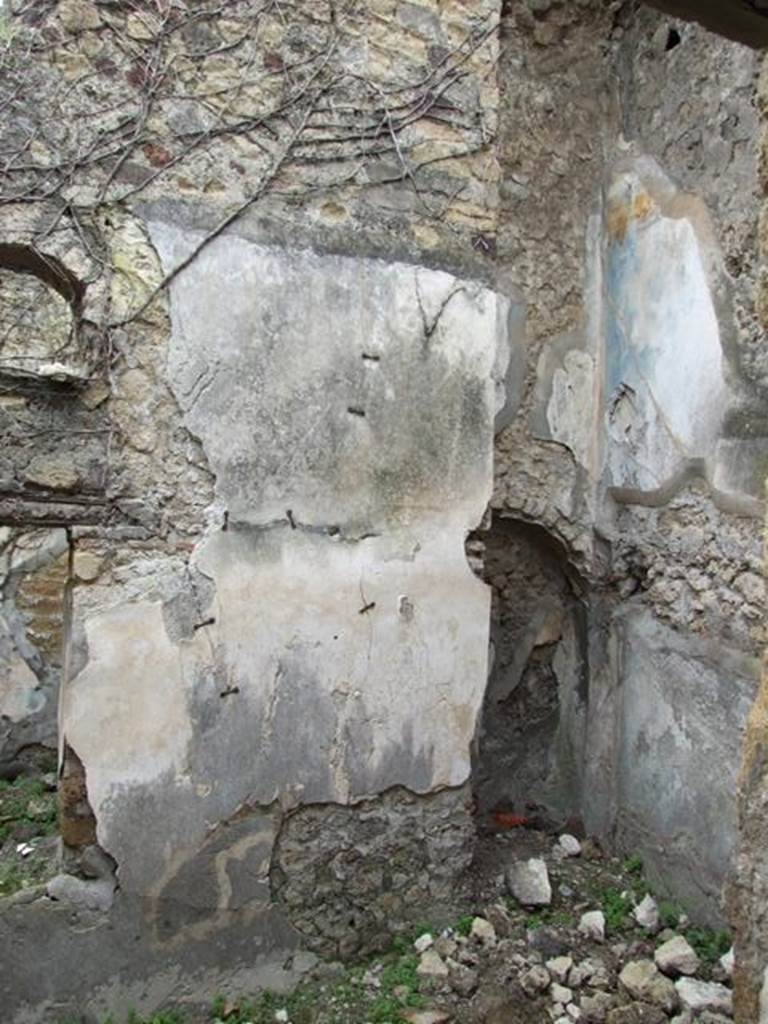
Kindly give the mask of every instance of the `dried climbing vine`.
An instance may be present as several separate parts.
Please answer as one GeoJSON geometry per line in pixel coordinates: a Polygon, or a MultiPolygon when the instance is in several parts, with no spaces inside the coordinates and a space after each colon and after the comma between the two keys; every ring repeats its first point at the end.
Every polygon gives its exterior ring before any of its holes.
{"type": "Polygon", "coordinates": [[[0,207],[7,210],[32,204],[41,211],[30,245],[41,252],[55,232],[74,229],[91,262],[87,284],[110,269],[104,226],[113,212],[180,192],[221,206],[221,217],[196,248],[128,318],[108,314],[101,328],[107,331],[139,316],[207,243],[268,195],[286,204],[300,204],[308,195],[401,184],[427,216],[437,219],[456,195],[437,195],[423,181],[431,169],[489,149],[495,127],[480,102],[468,103],[472,56],[494,40],[499,25],[493,16],[470,17],[470,28],[450,47],[433,47],[422,67],[405,77],[394,58],[378,58],[370,36],[379,16],[364,0],[93,0],[12,0],[1,24],[0,59],[0,207]],[[419,156],[422,141],[416,125],[440,126],[454,140],[438,153],[419,156]]]}

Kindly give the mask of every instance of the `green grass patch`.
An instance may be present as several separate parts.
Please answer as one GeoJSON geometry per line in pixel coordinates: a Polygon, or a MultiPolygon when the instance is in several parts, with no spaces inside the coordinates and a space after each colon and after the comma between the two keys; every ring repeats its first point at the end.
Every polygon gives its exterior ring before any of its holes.
{"type": "Polygon", "coordinates": [[[605,918],[607,935],[620,933],[631,924],[631,913],[635,904],[631,894],[613,888],[609,888],[603,891],[601,899],[601,908],[605,918]]]}
{"type": "Polygon", "coordinates": [[[11,837],[14,828],[19,825],[27,825],[35,830],[35,835],[43,836],[55,834],[57,829],[57,802],[56,793],[48,791],[42,780],[37,777],[21,777],[10,783],[0,779],[0,844],[11,837]]]}
{"type": "Polygon", "coordinates": [[[658,901],[659,914],[661,922],[664,928],[677,929],[683,912],[681,907],[673,901],[667,899],[663,899],[658,901]]]}
{"type": "Polygon", "coordinates": [[[525,926],[527,930],[535,930],[543,926],[563,927],[568,928],[575,926],[576,922],[574,915],[568,911],[558,908],[546,907],[529,913],[525,920],[525,926]]]}
{"type": "MultiPolygon", "coordinates": [[[[228,1001],[224,996],[217,996],[211,1007],[211,1021],[227,1024],[274,1024],[277,1010],[285,1010],[292,1024],[310,1024],[315,1019],[318,1006],[323,1007],[323,1019],[333,1024],[359,1024],[364,1020],[373,1024],[398,1023],[401,1019],[401,1011],[407,1008],[421,1008],[425,1002],[419,990],[421,980],[417,973],[419,958],[414,952],[402,953],[395,950],[366,964],[347,967],[339,977],[328,983],[308,982],[301,984],[291,993],[282,995],[266,990],[253,1000],[228,1001]],[[367,971],[371,971],[380,983],[378,988],[366,985],[364,979],[367,971]]],[[[410,932],[408,938],[400,936],[402,943],[412,943],[410,932]]],[[[420,928],[419,934],[432,929],[420,928]]]]}
{"type": "Polygon", "coordinates": [[[642,857],[638,854],[633,854],[626,859],[622,865],[624,872],[630,875],[638,877],[642,877],[643,873],[643,862],[642,857]]]}
{"type": "Polygon", "coordinates": [[[691,927],[684,930],[685,937],[702,961],[709,964],[713,964],[731,948],[732,942],[730,932],[723,930],[715,930],[697,927],[691,927]]]}

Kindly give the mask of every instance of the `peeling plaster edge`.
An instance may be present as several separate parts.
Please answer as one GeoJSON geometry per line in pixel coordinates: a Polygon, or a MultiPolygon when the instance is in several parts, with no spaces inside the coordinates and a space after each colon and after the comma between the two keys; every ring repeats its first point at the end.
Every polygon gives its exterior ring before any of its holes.
{"type": "Polygon", "coordinates": [[[700,480],[706,483],[709,497],[717,509],[725,513],[743,517],[763,519],[766,508],[766,502],[748,495],[739,495],[716,488],[712,481],[711,467],[707,458],[690,458],[684,467],[657,488],[646,490],[628,487],[608,486],[605,493],[617,503],[623,505],[635,505],[653,508],[664,507],[682,491],[692,480],[700,480]]]}

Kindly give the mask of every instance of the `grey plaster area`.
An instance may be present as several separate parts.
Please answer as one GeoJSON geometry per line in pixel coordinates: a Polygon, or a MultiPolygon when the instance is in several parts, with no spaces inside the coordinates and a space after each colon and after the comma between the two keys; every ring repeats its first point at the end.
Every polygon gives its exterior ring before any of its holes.
{"type": "Polygon", "coordinates": [[[660,623],[647,610],[629,605],[614,620],[604,671],[596,674],[590,698],[594,708],[587,725],[587,749],[591,752],[584,779],[583,801],[587,826],[603,833],[610,825],[622,849],[643,851],[644,866],[652,882],[713,923],[722,922],[721,889],[730,869],[736,835],[738,751],[759,678],[758,660],[714,641],[685,635],[660,623]]]}
{"type": "Polygon", "coordinates": [[[44,746],[55,750],[58,688],[60,674],[61,622],[63,615],[64,572],[55,572],[47,579],[45,573],[66,557],[68,546],[65,530],[53,530],[16,534],[8,528],[0,528],[0,773],[13,776],[20,766],[18,756],[26,751],[44,746]],[[20,586],[33,580],[37,572],[39,576],[30,607],[25,607],[18,594],[20,586]]]}
{"type": "MultiPolygon", "coordinates": [[[[219,922],[215,943],[210,941],[210,933],[186,934],[183,945],[158,945],[147,932],[141,899],[118,892],[111,914],[99,913],[63,900],[56,901],[27,892],[21,898],[4,900],[0,917],[0,940],[4,950],[0,989],[4,1017],[18,1024],[54,1024],[86,1013],[89,1020],[103,1020],[108,1012],[122,1021],[132,1009],[142,1014],[173,1000],[176,1004],[202,1011],[209,1009],[212,993],[224,990],[251,992],[264,988],[287,992],[316,958],[298,950],[299,936],[278,909],[255,906],[235,908],[219,922]],[[46,971],[40,968],[40,949],[46,950],[46,971]]],[[[187,916],[186,902],[180,906],[169,900],[164,908],[164,921],[174,921],[179,912],[187,916]]]]}

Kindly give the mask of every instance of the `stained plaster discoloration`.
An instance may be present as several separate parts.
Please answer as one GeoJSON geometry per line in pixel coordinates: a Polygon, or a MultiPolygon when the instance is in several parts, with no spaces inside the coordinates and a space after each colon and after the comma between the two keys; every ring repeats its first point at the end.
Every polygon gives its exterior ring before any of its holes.
{"type": "Polygon", "coordinates": [[[728,398],[719,326],[708,279],[706,256],[701,250],[697,233],[689,218],[667,216],[647,184],[642,161],[636,168],[616,175],[608,192],[605,245],[605,315],[606,475],[608,485],[642,491],[657,489],[678,472],[687,459],[706,457],[719,436],[728,398]]]}
{"type": "MultiPolygon", "coordinates": [[[[199,436],[217,478],[217,496],[235,521],[264,523],[284,518],[288,507],[297,521],[373,531],[425,517],[449,500],[453,513],[470,525],[482,514],[490,469],[489,418],[496,410],[493,375],[503,378],[507,359],[497,362],[497,352],[506,348],[508,302],[490,290],[440,271],[364,259],[267,248],[234,236],[211,243],[172,287],[174,327],[169,356],[169,377],[190,429],[199,436]]],[[[201,240],[198,234],[155,223],[150,230],[169,270],[201,240]]]]}
{"type": "Polygon", "coordinates": [[[651,156],[625,156],[616,163],[605,195],[603,216],[595,219],[597,234],[588,232],[587,277],[592,307],[587,327],[556,339],[539,354],[532,426],[537,435],[567,446],[583,472],[587,490],[605,486],[618,501],[663,505],[693,476],[704,477],[718,506],[741,514],[760,515],[761,473],[768,449],[764,438],[755,436],[755,417],[734,344],[734,309],[712,218],[701,199],[678,190],[651,156]]]}
{"type": "MultiPolygon", "coordinates": [[[[63,717],[65,735],[84,763],[100,841],[118,862],[120,883],[128,893],[151,889],[150,914],[168,941],[231,912],[234,896],[210,870],[210,830],[244,809],[360,800],[396,785],[423,793],[464,784],[470,771],[469,750],[485,685],[489,596],[466,565],[464,534],[480,520],[490,494],[493,419],[507,366],[508,301],[476,283],[419,267],[272,249],[230,236],[214,241],[171,285],[172,327],[168,377],[190,430],[199,438],[216,479],[212,525],[191,554],[189,566],[147,563],[81,611],[78,671],[68,686],[63,717]],[[186,882],[202,872],[205,912],[190,905],[188,918],[163,927],[161,907],[195,888],[186,882]],[[115,737],[107,751],[100,740],[107,731],[115,737]],[[146,842],[146,835],[163,834],[163,843],[146,842]]],[[[198,235],[155,223],[150,227],[168,271],[199,239],[198,235]]]]}
{"type": "Polygon", "coordinates": [[[759,676],[758,660],[714,641],[683,636],[658,622],[645,611],[627,609],[613,624],[620,634],[623,649],[619,715],[620,743],[616,778],[619,808],[617,830],[626,849],[644,843],[644,863],[655,882],[715,922],[722,920],[720,906],[721,886],[729,870],[736,832],[736,789],[738,766],[734,753],[739,748],[759,676]]]}

